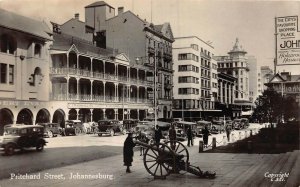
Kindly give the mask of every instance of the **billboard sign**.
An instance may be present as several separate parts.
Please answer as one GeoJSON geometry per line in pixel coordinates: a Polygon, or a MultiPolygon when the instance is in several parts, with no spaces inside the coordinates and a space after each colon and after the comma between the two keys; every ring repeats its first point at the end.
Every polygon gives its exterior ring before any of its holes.
{"type": "Polygon", "coordinates": [[[276,59],[277,65],[293,65],[300,64],[300,32],[298,29],[298,16],[287,16],[285,17],[277,17],[275,18],[276,40],[276,59]]]}

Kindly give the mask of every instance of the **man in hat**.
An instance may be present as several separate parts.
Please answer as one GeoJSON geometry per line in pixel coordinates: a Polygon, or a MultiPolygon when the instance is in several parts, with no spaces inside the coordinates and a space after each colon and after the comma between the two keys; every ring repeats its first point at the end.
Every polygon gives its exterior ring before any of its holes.
{"type": "Polygon", "coordinates": [[[124,143],[123,152],[123,156],[124,166],[127,166],[126,173],[131,173],[130,166],[132,166],[134,152],[133,151],[133,146],[134,148],[136,144],[133,142],[132,133],[128,133],[128,137],[126,139],[124,143]]]}

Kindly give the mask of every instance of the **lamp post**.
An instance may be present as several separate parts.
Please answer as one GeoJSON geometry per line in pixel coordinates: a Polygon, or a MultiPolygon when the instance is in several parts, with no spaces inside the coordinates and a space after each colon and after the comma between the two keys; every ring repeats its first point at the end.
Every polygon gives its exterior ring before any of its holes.
{"type": "MultiPolygon", "coordinates": [[[[154,125],[156,129],[157,123],[157,111],[158,113],[157,108],[157,68],[156,57],[154,54],[154,125]]],[[[140,58],[143,59],[143,58],[147,58],[147,55],[146,57],[136,57],[136,62],[138,63],[140,60],[140,58]]]]}

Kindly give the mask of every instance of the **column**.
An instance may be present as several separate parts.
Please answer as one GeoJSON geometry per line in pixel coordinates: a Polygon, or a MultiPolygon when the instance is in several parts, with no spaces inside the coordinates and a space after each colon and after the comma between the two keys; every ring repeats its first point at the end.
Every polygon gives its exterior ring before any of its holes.
{"type": "Polygon", "coordinates": [[[221,78],[220,83],[220,103],[223,103],[223,82],[221,78]]]}
{"type": "Polygon", "coordinates": [[[225,91],[224,89],[225,94],[224,92],[225,100],[225,102],[224,100],[225,104],[228,104],[227,95],[228,97],[227,93],[228,85],[225,81],[224,84],[225,91]]]}
{"type": "Polygon", "coordinates": [[[91,118],[90,119],[92,123],[93,121],[93,110],[95,109],[90,109],[91,118]]]}
{"type": "Polygon", "coordinates": [[[69,53],[65,54],[67,55],[67,68],[69,72],[69,53]]]}
{"type": "Polygon", "coordinates": [[[118,109],[114,109],[115,115],[115,120],[118,120],[118,109]]]}
{"type": "Polygon", "coordinates": [[[79,55],[77,55],[77,76],[79,73],[79,55]]]}
{"type": "Polygon", "coordinates": [[[69,76],[65,77],[67,81],[67,84],[66,89],[67,87],[66,94],[66,100],[69,100],[69,76]]]}
{"type": "Polygon", "coordinates": [[[115,76],[118,77],[118,66],[119,65],[115,64],[115,76]]]}
{"type": "Polygon", "coordinates": [[[130,109],[127,109],[127,119],[130,119],[130,109]]]}
{"type": "Polygon", "coordinates": [[[131,90],[130,92],[131,88],[129,85],[127,91],[128,95],[129,101],[131,101],[131,90]]]}
{"type": "Polygon", "coordinates": [[[231,100],[232,96],[232,84],[230,82],[229,87],[229,104],[232,104],[232,98],[231,100]]]}
{"type": "Polygon", "coordinates": [[[114,83],[115,87],[115,101],[118,102],[118,84],[116,83],[114,83]]]}
{"type": "Polygon", "coordinates": [[[140,98],[139,97],[139,87],[137,85],[137,93],[136,98],[138,102],[140,98]]]}
{"type": "Polygon", "coordinates": [[[93,99],[93,81],[95,80],[90,80],[91,82],[91,93],[90,91],[91,97],[90,97],[92,101],[93,99]]]}
{"type": "Polygon", "coordinates": [[[103,81],[103,97],[105,102],[106,98],[106,94],[105,91],[106,91],[105,87],[106,85],[106,81],[103,81]]]}
{"type": "Polygon", "coordinates": [[[106,109],[103,109],[103,118],[106,119],[106,109]]]}
{"type": "Polygon", "coordinates": [[[140,116],[139,118],[140,115],[139,114],[140,110],[138,108],[137,111],[137,119],[140,120],[140,116]]]}
{"type": "Polygon", "coordinates": [[[77,82],[77,100],[79,100],[79,94],[80,96],[79,91],[79,78],[76,78],[77,82]]]}
{"type": "Polygon", "coordinates": [[[130,83],[130,67],[127,67],[127,74],[128,80],[130,83]]]}
{"type": "Polygon", "coordinates": [[[92,57],[90,58],[91,62],[91,71],[90,76],[93,77],[94,77],[93,72],[93,58],[92,57]]]}
{"type": "Polygon", "coordinates": [[[77,120],[79,120],[79,110],[81,109],[76,109],[77,115],[77,120]]]}

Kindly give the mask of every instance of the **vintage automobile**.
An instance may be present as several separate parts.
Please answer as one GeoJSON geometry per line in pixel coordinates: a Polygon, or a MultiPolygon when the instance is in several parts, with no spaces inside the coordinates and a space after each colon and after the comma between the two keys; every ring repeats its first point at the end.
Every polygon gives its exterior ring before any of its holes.
{"type": "Polygon", "coordinates": [[[128,132],[132,132],[134,129],[138,124],[139,120],[135,119],[127,119],[123,120],[123,126],[126,130],[128,132]]]}
{"type": "Polygon", "coordinates": [[[38,125],[40,125],[44,127],[44,136],[47,137],[52,138],[62,134],[62,129],[58,123],[38,123],[38,125]]]}
{"type": "MultiPolygon", "coordinates": [[[[134,132],[134,136],[137,138],[142,138],[146,140],[146,142],[152,143],[154,138],[155,132],[155,122],[153,121],[140,121],[138,125],[136,127],[134,132]]],[[[159,121],[157,121],[157,126],[162,132],[162,136],[164,137],[160,138],[164,140],[168,139],[168,132],[171,125],[171,123],[159,121]]]]}
{"type": "Polygon", "coordinates": [[[222,120],[213,120],[211,130],[210,132],[213,134],[217,134],[220,133],[225,132],[225,129],[226,121],[222,120]]]}
{"type": "Polygon", "coordinates": [[[14,154],[16,149],[23,150],[27,148],[35,147],[37,151],[42,151],[47,143],[43,137],[44,135],[44,127],[39,125],[30,125],[18,124],[14,124],[12,125],[6,125],[4,128],[4,135],[0,137],[0,147],[3,148],[6,155],[12,155],[14,154]]]}
{"type": "Polygon", "coordinates": [[[84,128],[82,122],[79,120],[66,120],[65,123],[64,134],[67,136],[72,135],[76,135],[80,134],[84,132],[84,128]]]}
{"type": "Polygon", "coordinates": [[[202,136],[202,131],[205,127],[206,125],[209,131],[211,131],[212,125],[212,123],[208,121],[203,121],[204,120],[200,121],[197,121],[196,124],[196,128],[194,129],[195,133],[195,136],[202,136]]]}
{"type": "Polygon", "coordinates": [[[243,123],[244,127],[244,128],[248,128],[249,126],[249,120],[246,118],[241,118],[241,122],[243,123]]]}
{"type": "Polygon", "coordinates": [[[176,133],[176,139],[180,141],[184,141],[187,140],[187,131],[190,126],[194,135],[195,135],[196,123],[194,122],[180,121],[176,121],[178,122],[174,122],[176,133]]]}
{"type": "Polygon", "coordinates": [[[121,123],[117,120],[99,120],[98,123],[98,130],[97,132],[98,136],[102,136],[102,134],[107,134],[111,136],[113,136],[118,133],[119,134],[126,134],[127,132],[126,130],[121,123]]]}

